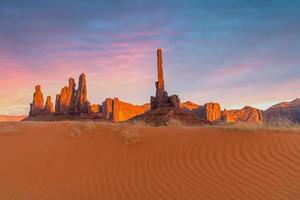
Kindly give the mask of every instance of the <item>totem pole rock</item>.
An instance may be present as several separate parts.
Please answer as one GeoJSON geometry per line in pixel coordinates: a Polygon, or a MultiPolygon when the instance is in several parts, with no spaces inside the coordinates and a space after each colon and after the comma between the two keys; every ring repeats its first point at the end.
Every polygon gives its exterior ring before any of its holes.
{"type": "Polygon", "coordinates": [[[158,77],[158,81],[155,82],[156,90],[156,95],[155,97],[151,96],[150,100],[151,110],[152,110],[163,107],[180,107],[180,101],[177,95],[173,95],[169,97],[167,92],[165,91],[165,87],[163,75],[163,66],[162,53],[162,49],[158,49],[157,52],[157,67],[158,77]]]}

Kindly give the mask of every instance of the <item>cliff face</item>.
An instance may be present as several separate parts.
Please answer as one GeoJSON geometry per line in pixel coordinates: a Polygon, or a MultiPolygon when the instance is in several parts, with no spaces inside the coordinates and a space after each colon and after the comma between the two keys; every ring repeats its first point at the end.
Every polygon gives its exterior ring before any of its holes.
{"type": "Polygon", "coordinates": [[[290,102],[283,102],[275,105],[271,107],[265,111],[263,113],[264,118],[266,123],[284,123],[288,122],[291,123],[295,123],[299,124],[300,122],[300,99],[298,98],[290,102]]]}
{"type": "Polygon", "coordinates": [[[140,106],[139,105],[135,105],[121,101],[117,98],[111,99],[113,98],[108,98],[103,102],[102,106],[102,110],[103,116],[106,120],[110,120],[116,122],[125,121],[129,119],[138,115],[140,115],[146,112],[150,109],[150,105],[149,104],[145,104],[140,106]]]}
{"type": "Polygon", "coordinates": [[[203,116],[205,120],[207,120],[209,122],[213,122],[217,121],[221,119],[221,108],[220,104],[216,103],[214,103],[210,102],[212,103],[208,103],[204,105],[204,116],[203,116]]]}
{"type": "MultiPolygon", "coordinates": [[[[125,121],[133,117],[143,114],[148,111],[150,110],[150,104],[145,104],[140,106],[138,105],[134,105],[129,103],[123,102],[119,100],[118,103],[118,108],[114,110],[114,116],[118,116],[114,118],[114,121],[118,122],[123,121],[125,121]]],[[[116,102],[115,100],[114,102],[116,102]]]]}
{"type": "Polygon", "coordinates": [[[262,111],[259,110],[255,108],[249,106],[245,106],[245,107],[239,110],[232,110],[224,111],[223,114],[225,121],[230,123],[237,122],[243,122],[260,124],[263,123],[263,118],[262,111]]]}

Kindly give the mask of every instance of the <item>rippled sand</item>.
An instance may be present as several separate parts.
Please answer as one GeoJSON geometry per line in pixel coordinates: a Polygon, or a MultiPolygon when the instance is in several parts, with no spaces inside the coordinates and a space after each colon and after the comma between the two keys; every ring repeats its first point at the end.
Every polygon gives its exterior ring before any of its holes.
{"type": "Polygon", "coordinates": [[[258,200],[300,199],[300,131],[262,130],[251,131],[247,130],[215,128],[193,128],[167,127],[157,128],[117,124],[73,122],[15,122],[13,123],[0,123],[0,199],[29,200],[80,200],[101,199],[130,200],[135,199],[194,200],[241,200],[245,199],[258,200]]]}

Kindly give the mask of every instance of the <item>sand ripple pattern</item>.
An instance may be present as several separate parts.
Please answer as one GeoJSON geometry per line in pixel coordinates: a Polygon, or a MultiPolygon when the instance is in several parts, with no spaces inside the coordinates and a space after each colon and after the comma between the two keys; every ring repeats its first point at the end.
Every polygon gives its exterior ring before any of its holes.
{"type": "Polygon", "coordinates": [[[74,124],[65,122],[41,123],[37,125],[24,123],[15,124],[18,134],[0,134],[0,199],[12,199],[33,200],[37,199],[50,200],[56,199],[67,200],[90,200],[94,199],[131,200],[216,200],[300,200],[300,134],[294,133],[249,133],[242,131],[200,128],[158,128],[136,127],[135,132],[139,133],[139,142],[132,144],[126,143],[119,132],[124,131],[124,125],[115,127],[108,125],[98,125],[91,129],[86,129],[81,123],[82,133],[77,137],[73,137],[70,133],[74,124]]]}

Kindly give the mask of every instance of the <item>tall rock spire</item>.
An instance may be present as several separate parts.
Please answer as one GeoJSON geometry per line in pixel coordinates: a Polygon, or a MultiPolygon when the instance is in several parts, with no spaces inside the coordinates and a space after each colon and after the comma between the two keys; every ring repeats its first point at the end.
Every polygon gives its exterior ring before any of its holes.
{"type": "Polygon", "coordinates": [[[76,92],[75,110],[76,113],[89,113],[90,111],[90,104],[87,99],[87,92],[86,79],[86,75],[83,73],[82,73],[79,78],[78,88],[76,92]]]}
{"type": "Polygon", "coordinates": [[[152,96],[150,100],[151,110],[157,109],[158,108],[167,106],[172,107],[179,107],[180,103],[180,101],[177,95],[173,95],[169,97],[167,92],[165,91],[165,87],[163,73],[163,64],[162,53],[162,49],[157,49],[157,69],[158,81],[155,82],[156,90],[156,96],[154,97],[152,96]]]}
{"type": "Polygon", "coordinates": [[[163,74],[163,64],[162,53],[162,49],[157,49],[157,65],[158,81],[156,82],[157,94],[155,94],[159,97],[163,96],[165,89],[163,74]]]}

